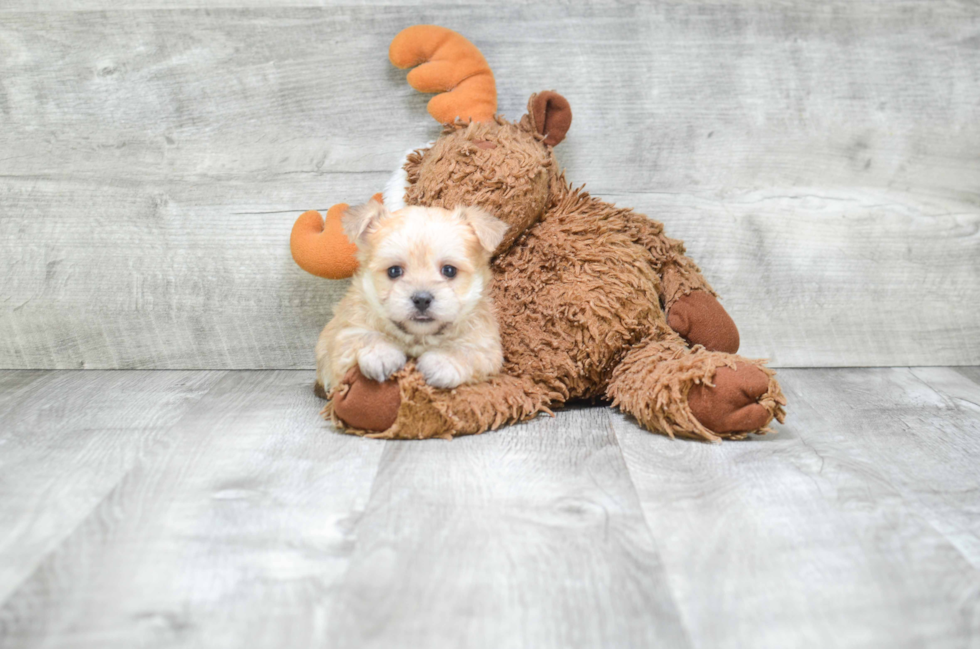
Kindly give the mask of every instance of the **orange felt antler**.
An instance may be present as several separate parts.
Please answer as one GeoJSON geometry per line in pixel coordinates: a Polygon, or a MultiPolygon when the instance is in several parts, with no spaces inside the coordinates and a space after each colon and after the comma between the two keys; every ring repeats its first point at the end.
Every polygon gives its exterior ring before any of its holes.
{"type": "Polygon", "coordinates": [[[358,265],[356,258],[356,246],[349,242],[341,227],[341,218],[349,206],[342,203],[333,206],[328,210],[325,222],[318,211],[306,211],[294,223],[290,239],[290,248],[295,262],[304,270],[314,275],[330,279],[342,279],[352,276],[358,265]]]}
{"type": "MultiPolygon", "coordinates": [[[[299,216],[293,226],[290,239],[291,252],[295,262],[304,270],[314,275],[330,279],[343,279],[351,277],[358,267],[355,244],[349,241],[342,228],[341,219],[348,208],[347,204],[341,203],[333,206],[328,210],[324,221],[318,211],[307,211],[299,216]]],[[[373,195],[372,200],[382,203],[382,194],[373,195]]]]}
{"type": "Polygon", "coordinates": [[[402,30],[393,40],[389,49],[389,58],[394,65],[400,68],[416,67],[407,76],[408,83],[419,92],[441,92],[428,102],[428,111],[440,123],[454,122],[457,117],[465,121],[491,121],[496,111],[496,88],[493,73],[480,51],[468,40],[454,31],[434,25],[416,25],[402,30]]]}

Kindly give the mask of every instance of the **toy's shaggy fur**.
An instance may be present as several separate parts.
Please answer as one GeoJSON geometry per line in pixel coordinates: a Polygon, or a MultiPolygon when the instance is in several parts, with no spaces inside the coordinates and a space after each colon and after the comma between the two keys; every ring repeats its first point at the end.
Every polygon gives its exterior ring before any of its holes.
{"type": "Polygon", "coordinates": [[[383,431],[361,430],[344,425],[335,409],[353,386],[341,385],[323,413],[352,433],[387,438],[427,438],[478,433],[538,415],[575,398],[610,400],[645,427],[665,434],[711,440],[743,437],[750,432],[767,432],[766,424],[773,418],[783,421],[785,401],[771,371],[761,363],[687,342],[667,324],[665,314],[674,303],[696,290],[715,295],[679,241],[665,237],[661,223],[593,197],[567,183],[534,117],[536,104],[532,96],[528,114],[515,124],[502,120],[448,126],[440,140],[408,156],[406,203],[450,208],[460,205],[479,205],[511,226],[494,259],[492,290],[498,313],[505,363],[502,374],[486,382],[446,391],[430,388],[410,364],[395,376],[401,400],[394,423],[383,431]],[[689,397],[697,395],[701,419],[742,424],[716,423],[711,430],[698,420],[689,397]],[[711,387],[716,376],[725,378],[725,386],[711,387]]]}

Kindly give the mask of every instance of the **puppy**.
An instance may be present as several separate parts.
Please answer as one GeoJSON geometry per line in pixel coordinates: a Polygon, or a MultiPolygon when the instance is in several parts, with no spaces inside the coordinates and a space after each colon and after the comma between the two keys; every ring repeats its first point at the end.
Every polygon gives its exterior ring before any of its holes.
{"type": "Polygon", "coordinates": [[[334,317],[321,332],[316,348],[317,380],[326,392],[337,386],[355,363],[366,378],[384,382],[411,357],[428,384],[440,388],[452,388],[467,382],[477,382],[500,370],[503,359],[498,327],[487,291],[490,278],[489,259],[502,240],[508,225],[477,208],[467,207],[450,210],[409,206],[390,213],[382,204],[374,201],[349,209],[341,221],[346,235],[358,248],[359,265],[346,296],[336,305],[334,317]]]}

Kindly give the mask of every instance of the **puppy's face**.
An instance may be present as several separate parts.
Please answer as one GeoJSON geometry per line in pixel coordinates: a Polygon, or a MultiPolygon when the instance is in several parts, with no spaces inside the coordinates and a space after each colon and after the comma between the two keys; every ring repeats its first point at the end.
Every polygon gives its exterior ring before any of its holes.
{"type": "Polygon", "coordinates": [[[347,237],[358,244],[360,267],[354,284],[378,315],[386,318],[404,332],[415,335],[439,334],[452,324],[466,317],[482,299],[489,277],[489,260],[493,250],[500,244],[507,225],[477,208],[444,209],[410,206],[392,213],[375,201],[349,210],[342,221],[347,237]]]}

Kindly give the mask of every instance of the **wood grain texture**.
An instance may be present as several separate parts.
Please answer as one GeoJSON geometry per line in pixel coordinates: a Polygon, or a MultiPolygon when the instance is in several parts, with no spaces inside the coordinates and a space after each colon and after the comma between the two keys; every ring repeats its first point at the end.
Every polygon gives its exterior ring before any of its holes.
{"type": "Polygon", "coordinates": [[[695,198],[689,195],[612,195],[617,204],[631,206],[665,223],[671,235],[686,240],[690,255],[696,259],[740,329],[743,356],[769,358],[774,366],[831,366],[932,365],[940,358],[952,363],[980,363],[980,210],[947,200],[883,191],[796,188],[790,196],[764,191],[695,198]]]}
{"type": "Polygon", "coordinates": [[[918,647],[922,646],[971,647],[980,635],[980,565],[977,561],[980,524],[977,465],[980,460],[980,386],[950,368],[865,370],[785,370],[779,374],[794,411],[777,436],[718,446],[672,443],[645,433],[621,416],[614,419],[618,439],[652,531],[663,556],[670,584],[696,647],[753,646],[918,647]]]}
{"type": "Polygon", "coordinates": [[[976,384],[980,384],[980,367],[974,366],[970,367],[962,367],[956,368],[956,372],[969,379],[976,384]]]}
{"type": "MultiPolygon", "coordinates": [[[[310,390],[311,372],[226,372],[168,433],[164,449],[134,465],[86,518],[13,592],[0,612],[0,645],[6,648],[33,646],[41,641],[62,647],[203,646],[297,647],[318,645],[335,599],[332,592],[345,570],[354,539],[350,533],[365,503],[385,444],[334,433],[317,415],[317,401],[310,390]]],[[[85,470],[97,468],[90,459],[76,456],[77,467],[69,472],[83,494],[85,470]]],[[[126,396],[113,385],[87,379],[116,398],[126,396]]],[[[113,452],[119,442],[108,438],[100,447],[113,452]]],[[[120,422],[120,429],[137,438],[144,435],[120,422]]],[[[33,460],[34,469],[48,470],[43,461],[33,460]]],[[[149,388],[154,378],[139,378],[149,388]]]]}
{"type": "Polygon", "coordinates": [[[217,380],[221,373],[211,372],[46,372],[0,372],[0,497],[0,601],[4,601],[37,568],[41,561],[75,530],[135,465],[153,455],[166,440],[176,422],[217,380]]]}
{"type": "Polygon", "coordinates": [[[607,407],[578,407],[475,438],[386,443],[339,435],[317,416],[309,371],[223,372],[0,372],[0,615],[0,647],[27,647],[460,647],[973,647],[980,636],[980,368],[783,370],[783,386],[796,408],[777,436],[717,445],[672,440],[648,433],[607,407]]]}
{"type": "Polygon", "coordinates": [[[771,357],[780,366],[980,364],[980,138],[980,13],[972,2],[817,3],[787,2],[452,6],[261,6],[249,0],[206,12],[199,2],[119,4],[105,0],[57,1],[42,11],[12,0],[0,24],[0,269],[0,368],[311,368],[314,338],[344,286],[306,276],[291,263],[287,243],[290,224],[302,210],[363,200],[379,189],[405,149],[429,140],[438,130],[424,112],[425,97],[414,94],[385,58],[387,44],[400,27],[434,21],[462,31],[479,44],[497,72],[502,113],[518,118],[531,92],[553,87],[569,97],[575,116],[572,131],[557,152],[571,179],[618,203],[634,206],[667,224],[669,233],[684,239],[735,315],[747,355],[771,357]]]}
{"type": "Polygon", "coordinates": [[[495,433],[443,443],[416,442],[392,443],[387,447],[366,509],[355,530],[358,543],[342,588],[328,645],[335,647],[689,647],[689,641],[664,580],[660,558],[653,544],[604,409],[585,408],[567,412],[554,419],[545,417],[495,433]]]}
{"type": "MultiPolygon", "coordinates": [[[[73,181],[73,194],[87,206],[89,218],[0,220],[0,240],[27,239],[28,246],[14,248],[0,262],[7,273],[3,288],[8,305],[0,318],[0,355],[9,366],[52,367],[69,363],[74,368],[206,367],[303,366],[313,363],[312,350],[319,331],[330,317],[331,306],[346,290],[347,282],[330,282],[306,274],[291,261],[287,237],[296,213],[282,208],[283,184],[235,182],[230,186],[205,182],[170,183],[165,190],[129,182],[117,188],[73,181]],[[43,287],[34,281],[44,276],[43,287]]],[[[62,212],[58,190],[47,193],[44,188],[65,184],[37,182],[19,184],[22,194],[7,197],[7,205],[24,214],[43,204],[42,211],[62,212]]],[[[313,196],[331,183],[308,181],[302,183],[313,196]]]]}

